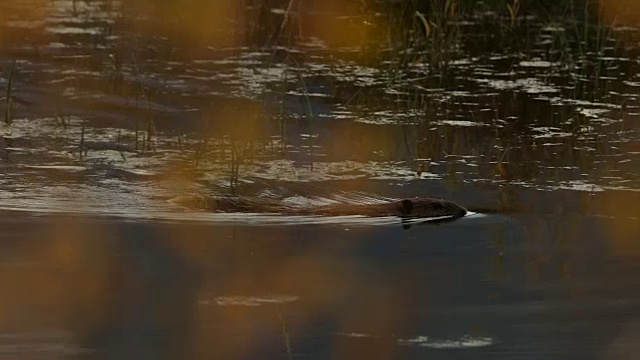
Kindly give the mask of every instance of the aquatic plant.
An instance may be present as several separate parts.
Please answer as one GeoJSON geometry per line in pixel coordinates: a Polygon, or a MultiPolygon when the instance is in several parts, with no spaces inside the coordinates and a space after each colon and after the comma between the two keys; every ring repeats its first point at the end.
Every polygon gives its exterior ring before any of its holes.
{"type": "Polygon", "coordinates": [[[7,84],[6,95],[5,108],[4,121],[7,126],[11,125],[13,118],[13,103],[12,94],[13,82],[16,64],[15,59],[9,69],[7,78],[8,78],[7,84]]]}
{"type": "MultiPolygon", "coordinates": [[[[474,175],[505,179],[533,177],[536,169],[522,169],[520,163],[544,155],[560,164],[560,154],[569,156],[573,162],[588,166],[595,158],[586,151],[572,151],[572,145],[580,146],[584,140],[575,138],[592,134],[604,118],[579,115],[579,107],[601,107],[597,104],[566,103],[567,98],[602,101],[613,105],[622,98],[629,104],[621,111],[635,113],[637,102],[629,91],[621,91],[619,82],[606,79],[617,71],[611,65],[620,66],[613,57],[624,50],[614,40],[616,33],[592,2],[570,1],[482,1],[360,1],[357,7],[364,16],[344,16],[361,30],[362,43],[336,52],[321,41],[305,43],[314,34],[304,2],[255,0],[237,6],[246,19],[265,17],[262,23],[238,21],[228,33],[238,32],[242,46],[220,49],[218,43],[182,44],[180,23],[151,31],[133,20],[149,15],[142,6],[180,8],[177,3],[169,5],[142,1],[127,8],[127,23],[117,17],[107,25],[95,25],[103,48],[96,45],[92,34],[76,59],[55,60],[71,68],[86,70],[82,75],[63,69],[69,76],[52,75],[60,84],[60,109],[53,113],[56,124],[67,129],[71,107],[63,101],[84,101],[81,112],[93,105],[103,106],[115,98],[116,104],[132,115],[102,113],[86,122],[86,147],[92,150],[93,127],[106,118],[127,117],[112,122],[111,150],[125,147],[130,140],[136,151],[149,152],[163,146],[162,139],[167,138],[186,165],[206,171],[217,171],[235,187],[256,164],[273,156],[314,171],[326,168],[325,158],[383,161],[389,168],[400,163],[413,170],[420,167],[421,159],[427,159],[434,172],[447,172],[457,179],[474,175]],[[209,97],[241,107],[227,98],[244,97],[266,104],[264,114],[253,120],[246,114],[208,118],[193,110],[205,113],[209,97]],[[332,109],[319,109],[314,95],[317,78],[322,78],[321,86],[329,88],[326,101],[332,109]],[[569,134],[554,143],[527,128],[535,126],[557,128],[552,132],[569,134]],[[489,161],[476,170],[465,171],[462,157],[470,154],[489,161]],[[175,106],[169,116],[163,116],[161,106],[167,99],[170,107],[193,95],[186,107],[175,106]],[[349,124],[353,121],[380,125],[382,116],[387,127],[375,129],[349,124]],[[274,124],[272,129],[252,129],[252,122],[274,124]],[[337,106],[346,119],[338,125],[337,117],[337,106]],[[354,69],[359,66],[372,71],[370,76],[354,69]],[[137,36],[120,37],[123,28],[137,36]],[[189,63],[195,59],[215,67],[189,63]],[[172,89],[166,83],[174,81],[181,84],[172,89]],[[561,105],[545,106],[552,101],[566,102],[561,105]],[[166,126],[168,118],[181,125],[166,126]],[[231,133],[228,128],[237,126],[241,130],[231,133]],[[229,76],[230,81],[219,79],[217,75],[229,76]],[[275,79],[261,79],[267,72],[275,79]],[[96,92],[81,93],[88,86],[96,92]],[[238,77],[235,70],[247,72],[238,77]],[[289,106],[295,96],[295,109],[289,106]]],[[[595,141],[599,150],[613,151],[604,138],[595,141]]],[[[90,16],[84,10],[89,4],[78,0],[79,17],[90,16]]],[[[619,70],[632,74],[636,66],[632,64],[619,70]]],[[[633,115],[624,115],[627,125],[634,122],[633,115]]],[[[226,106],[217,104],[209,110],[213,113],[226,106]]],[[[75,145],[79,131],[70,131],[75,145]]],[[[198,7],[189,6],[188,14],[198,7]]]]}
{"type": "Polygon", "coordinates": [[[377,14],[382,14],[377,18],[383,18],[375,23],[378,30],[369,33],[380,38],[376,39],[367,39],[367,42],[380,43],[377,47],[388,57],[390,61],[388,70],[392,78],[400,74],[402,69],[413,64],[428,64],[430,72],[446,74],[448,66],[456,51],[460,32],[460,11],[461,5],[459,1],[451,0],[437,0],[426,3],[418,1],[408,1],[397,4],[390,2],[383,2],[379,4],[370,4],[369,9],[377,14]],[[388,45],[388,50],[381,50],[388,45]]]}
{"type": "Polygon", "coordinates": [[[513,28],[517,19],[520,6],[519,0],[513,0],[513,3],[507,5],[511,21],[511,27],[513,28]]]}
{"type": "Polygon", "coordinates": [[[66,130],[68,125],[70,125],[70,115],[66,115],[60,112],[62,111],[59,110],[54,113],[54,119],[56,123],[57,126],[61,126],[66,130]]]}
{"type": "Polygon", "coordinates": [[[80,137],[79,149],[79,153],[80,161],[83,161],[83,156],[87,156],[86,155],[87,150],[84,145],[85,143],[85,121],[82,121],[80,137]]]}

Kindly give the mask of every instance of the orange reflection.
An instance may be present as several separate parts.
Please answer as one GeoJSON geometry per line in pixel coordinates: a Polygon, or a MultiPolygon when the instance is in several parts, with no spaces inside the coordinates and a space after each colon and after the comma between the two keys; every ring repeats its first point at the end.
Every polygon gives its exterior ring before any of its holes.
{"type": "Polygon", "coordinates": [[[350,47],[355,47],[362,46],[364,42],[371,24],[368,24],[368,20],[364,18],[362,9],[359,4],[348,2],[341,0],[324,0],[315,2],[314,14],[303,19],[302,26],[303,37],[317,37],[325,41],[329,48],[350,47]]]}
{"type": "Polygon", "coordinates": [[[604,0],[600,2],[600,7],[607,22],[616,25],[631,25],[636,23],[640,18],[640,2],[636,0],[604,0]]]}
{"type": "Polygon", "coordinates": [[[44,25],[43,21],[47,16],[50,9],[51,1],[45,0],[35,0],[31,1],[15,0],[2,1],[0,12],[0,46],[4,46],[7,43],[11,43],[22,42],[27,40],[33,43],[38,40],[34,35],[45,37],[44,32],[34,32],[33,29],[38,29],[44,25]]]}
{"type": "Polygon", "coordinates": [[[597,213],[606,216],[606,223],[611,235],[613,250],[614,254],[621,256],[636,256],[640,255],[640,244],[637,239],[640,239],[640,222],[637,218],[638,208],[638,204],[635,197],[629,197],[623,192],[612,191],[606,192],[599,196],[594,207],[597,213]]]}
{"type": "Polygon", "coordinates": [[[35,331],[45,328],[76,330],[95,326],[92,320],[101,314],[100,307],[107,300],[104,254],[100,244],[104,245],[95,234],[90,236],[87,228],[78,223],[63,221],[35,232],[32,237],[20,243],[19,247],[14,248],[13,263],[5,266],[11,266],[11,271],[0,271],[0,287],[5,296],[0,297],[0,331],[10,331],[17,328],[35,331]]]}
{"type": "Polygon", "coordinates": [[[220,0],[208,1],[193,0],[191,1],[173,1],[169,2],[164,6],[160,5],[160,25],[166,26],[168,21],[172,21],[189,36],[190,39],[196,42],[217,46],[235,46],[240,45],[242,39],[239,39],[236,27],[242,28],[244,25],[244,13],[238,2],[220,0]]]}

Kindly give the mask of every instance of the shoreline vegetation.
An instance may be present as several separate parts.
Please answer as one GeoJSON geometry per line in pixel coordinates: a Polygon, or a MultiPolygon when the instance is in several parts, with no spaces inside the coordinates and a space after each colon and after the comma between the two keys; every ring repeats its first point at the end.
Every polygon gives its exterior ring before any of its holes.
{"type": "MultiPolygon", "coordinates": [[[[537,181],[538,174],[552,168],[547,176],[576,181],[577,177],[559,169],[570,168],[596,182],[610,169],[599,157],[635,148],[632,139],[637,130],[639,102],[634,92],[638,33],[633,3],[583,1],[351,1],[253,1],[230,4],[220,1],[70,1],[52,1],[35,18],[27,14],[29,2],[5,4],[1,45],[4,124],[2,157],[7,164],[24,158],[19,149],[42,140],[46,147],[71,154],[65,165],[85,165],[108,152],[116,155],[98,160],[146,171],[160,163],[164,173],[174,172],[224,180],[223,192],[242,193],[243,184],[268,163],[289,163],[268,176],[303,179],[307,172],[320,173],[337,162],[356,161],[364,174],[369,163],[395,165],[418,179],[436,173],[452,185],[470,177],[495,181],[537,181]],[[36,131],[28,131],[38,139],[25,139],[25,123],[47,119],[56,131],[56,140],[36,131]],[[31,76],[35,63],[49,69],[31,76]],[[477,170],[460,172],[464,166],[476,166],[477,170]]],[[[622,181],[638,182],[630,166],[622,165],[622,181]]]]}

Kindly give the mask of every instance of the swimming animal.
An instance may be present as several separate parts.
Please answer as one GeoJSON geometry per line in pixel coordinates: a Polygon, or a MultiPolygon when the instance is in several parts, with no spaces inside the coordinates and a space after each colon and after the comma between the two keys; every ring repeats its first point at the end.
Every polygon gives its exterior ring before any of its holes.
{"type": "Polygon", "coordinates": [[[345,203],[325,205],[311,205],[301,206],[287,204],[277,200],[254,197],[237,196],[227,197],[210,197],[197,194],[177,197],[169,200],[170,203],[190,208],[220,212],[275,213],[286,215],[309,215],[336,216],[359,215],[372,217],[397,216],[404,218],[422,218],[445,217],[451,219],[458,219],[467,213],[466,209],[450,201],[423,197],[417,197],[378,203],[360,204],[349,204],[345,203]]]}

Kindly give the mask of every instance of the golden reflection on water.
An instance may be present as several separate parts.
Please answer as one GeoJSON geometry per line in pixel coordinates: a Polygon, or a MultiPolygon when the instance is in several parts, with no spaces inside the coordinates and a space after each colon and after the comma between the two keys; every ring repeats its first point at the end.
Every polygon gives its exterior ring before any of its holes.
{"type": "Polygon", "coordinates": [[[623,25],[635,25],[640,18],[640,3],[636,0],[600,0],[599,5],[602,10],[606,20],[609,24],[613,24],[618,26],[623,25]]]}
{"type": "Polygon", "coordinates": [[[0,325],[3,331],[37,331],[44,328],[80,330],[88,326],[92,328],[105,320],[95,318],[103,315],[101,308],[108,299],[108,293],[105,287],[108,273],[106,252],[101,249],[104,243],[101,239],[105,233],[94,227],[90,229],[78,223],[63,221],[46,228],[33,232],[31,237],[15,245],[12,258],[8,263],[4,263],[5,271],[0,272],[0,277],[4,296],[0,297],[0,325]]]}
{"type": "Polygon", "coordinates": [[[373,341],[354,348],[350,337],[336,337],[331,350],[332,357],[344,357],[355,351],[359,356],[375,355],[390,359],[397,351],[397,334],[411,330],[414,325],[406,310],[420,305],[412,296],[415,286],[413,268],[407,264],[381,271],[374,278],[361,267],[365,265],[350,257],[350,253],[369,239],[371,230],[361,230],[347,241],[306,241],[309,233],[274,229],[266,239],[258,227],[218,228],[191,226],[170,226],[136,225],[125,235],[121,225],[62,218],[41,226],[13,248],[10,263],[5,260],[0,277],[0,288],[5,295],[0,297],[0,332],[64,331],[69,333],[70,347],[108,353],[112,351],[149,353],[159,351],[171,358],[201,358],[220,357],[231,359],[251,357],[265,347],[271,351],[296,352],[298,332],[291,332],[291,320],[295,329],[313,329],[328,320],[325,316],[337,314],[335,330],[340,333],[364,332],[374,336],[373,341]],[[220,295],[273,298],[253,307],[221,303],[215,300],[220,295]],[[141,336],[151,336],[162,343],[150,343],[141,336]],[[138,341],[136,350],[128,347],[131,341],[138,341]],[[280,303],[277,298],[292,299],[280,303]]]}
{"type": "Polygon", "coordinates": [[[324,40],[327,44],[329,48],[350,47],[357,47],[362,46],[367,38],[367,30],[373,26],[369,22],[373,20],[363,18],[363,9],[364,3],[350,2],[339,0],[329,0],[327,1],[316,1],[316,16],[310,17],[303,22],[303,31],[305,36],[314,36],[324,40]]]}
{"type": "Polygon", "coordinates": [[[212,1],[192,0],[190,1],[169,1],[152,3],[147,5],[156,17],[155,25],[159,31],[163,27],[175,27],[185,35],[182,40],[187,43],[204,44],[223,47],[231,47],[243,45],[244,39],[239,31],[254,19],[247,18],[247,13],[242,7],[240,2],[217,0],[212,1]]]}
{"type": "Polygon", "coordinates": [[[226,358],[242,358],[272,340],[263,339],[265,320],[271,334],[287,324],[289,304],[273,305],[266,302],[257,308],[242,306],[220,306],[210,302],[215,294],[256,296],[268,294],[301,296],[306,300],[301,303],[296,302],[297,310],[305,314],[305,322],[313,323],[328,311],[335,311],[338,303],[351,292],[357,272],[353,265],[339,259],[341,253],[358,242],[345,242],[344,248],[326,248],[321,245],[292,253],[296,240],[296,234],[282,233],[283,238],[253,244],[245,238],[235,241],[234,232],[215,233],[203,228],[174,226],[166,235],[151,227],[139,233],[131,233],[126,237],[97,223],[85,224],[77,220],[68,219],[55,222],[33,233],[14,250],[13,263],[4,265],[8,271],[0,272],[0,287],[5,296],[0,297],[0,332],[62,330],[71,332],[74,344],[85,349],[95,347],[102,351],[126,344],[129,338],[134,338],[142,332],[159,332],[171,345],[158,347],[166,354],[181,355],[169,358],[184,358],[191,351],[197,356],[222,356],[226,358]],[[234,336],[224,336],[230,327],[236,332],[234,336]],[[338,257],[333,261],[326,261],[331,256],[338,257]],[[123,331],[122,338],[113,337],[123,331]]]}
{"type": "Polygon", "coordinates": [[[7,0],[2,2],[0,13],[0,46],[22,41],[26,33],[31,40],[37,42],[39,36],[45,37],[44,32],[35,32],[29,30],[32,29],[37,29],[43,26],[43,23],[49,13],[50,0],[7,0]],[[13,25],[13,27],[4,27],[8,24],[13,25]]]}
{"type": "MultiPolygon", "coordinates": [[[[85,223],[76,219],[62,219],[29,231],[28,239],[16,243],[0,274],[0,288],[5,296],[0,297],[0,332],[62,329],[71,333],[72,343],[79,347],[103,349],[128,345],[127,341],[147,331],[171,344],[158,350],[177,358],[202,358],[221,357],[231,359],[252,357],[264,350],[296,353],[301,335],[312,334],[327,321],[331,324],[331,341],[330,358],[363,357],[393,358],[399,355],[398,336],[412,332],[417,325],[410,312],[418,308],[428,313],[431,302],[446,301],[448,285],[453,289],[464,284],[458,283],[457,263],[443,267],[439,258],[413,258],[411,254],[421,250],[399,245],[408,256],[374,269],[376,259],[362,259],[352,255],[357,248],[371,241],[374,227],[345,233],[344,241],[309,239],[313,232],[296,227],[265,228],[246,226],[236,227],[136,225],[123,232],[122,226],[115,223],[106,226],[97,221],[85,223]],[[267,298],[253,307],[218,300],[222,297],[267,298]],[[437,279],[440,292],[429,293],[431,279],[437,279]]],[[[490,249],[486,256],[485,274],[495,283],[515,284],[514,274],[522,265],[527,283],[544,285],[561,280],[568,297],[577,301],[587,296],[583,285],[572,285],[572,273],[580,271],[584,230],[570,219],[559,223],[540,219],[529,223],[525,237],[525,259],[519,259],[508,252],[514,240],[508,230],[497,225],[489,228],[490,249]]],[[[637,225],[612,219],[610,223],[615,256],[640,255],[634,240],[638,238],[637,225]]],[[[631,210],[633,205],[618,197],[605,196],[596,204],[603,213],[619,216],[631,210]]],[[[436,238],[420,240],[438,242],[451,240],[436,238]]],[[[407,238],[399,237],[392,241],[407,242],[407,238]]],[[[499,296],[490,294],[494,300],[501,301],[499,296]]]]}
{"type": "Polygon", "coordinates": [[[596,198],[593,207],[597,212],[605,217],[607,228],[611,236],[611,244],[613,252],[618,256],[640,256],[640,230],[639,207],[635,197],[630,197],[623,191],[609,191],[596,198]]]}

